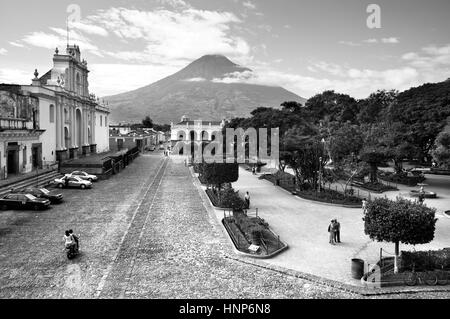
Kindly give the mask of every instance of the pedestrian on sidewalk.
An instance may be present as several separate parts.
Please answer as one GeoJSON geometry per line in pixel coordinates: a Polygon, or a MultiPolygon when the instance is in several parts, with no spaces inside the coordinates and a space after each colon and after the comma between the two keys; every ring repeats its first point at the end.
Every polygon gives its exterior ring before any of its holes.
{"type": "Polygon", "coordinates": [[[340,236],[340,224],[336,218],[335,221],[335,242],[337,243],[341,243],[340,236]]]}
{"type": "Polygon", "coordinates": [[[362,209],[364,214],[365,214],[367,210],[367,206],[368,202],[366,198],[365,197],[362,201],[362,209]]]}
{"type": "Polygon", "coordinates": [[[256,175],[256,168],[254,165],[252,168],[252,174],[255,175],[256,175]]]}
{"type": "Polygon", "coordinates": [[[250,197],[249,192],[246,192],[245,199],[244,197],[246,205],[249,210],[250,206],[250,197]]]}
{"type": "Polygon", "coordinates": [[[329,237],[329,243],[333,245],[335,245],[335,227],[334,218],[329,225],[328,227],[329,237]]]}

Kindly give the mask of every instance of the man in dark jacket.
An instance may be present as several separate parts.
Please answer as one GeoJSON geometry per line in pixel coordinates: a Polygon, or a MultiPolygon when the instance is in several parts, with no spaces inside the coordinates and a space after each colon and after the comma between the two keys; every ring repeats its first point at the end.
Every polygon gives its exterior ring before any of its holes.
{"type": "Polygon", "coordinates": [[[335,242],[337,243],[341,243],[340,238],[340,224],[337,220],[336,218],[335,220],[335,242]]]}

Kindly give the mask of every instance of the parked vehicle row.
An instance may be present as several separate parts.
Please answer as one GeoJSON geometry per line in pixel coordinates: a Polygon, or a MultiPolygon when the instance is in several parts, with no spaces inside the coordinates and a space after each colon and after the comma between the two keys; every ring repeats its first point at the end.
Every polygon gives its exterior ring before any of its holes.
{"type": "MultiPolygon", "coordinates": [[[[0,209],[5,210],[11,209],[18,210],[24,210],[28,209],[39,210],[43,210],[49,208],[51,204],[57,204],[63,202],[63,194],[62,194],[56,190],[51,191],[43,187],[28,187],[21,189],[13,189],[11,192],[0,199],[0,209]]],[[[89,189],[93,186],[92,182],[98,180],[98,177],[81,171],[75,171],[60,178],[58,178],[53,181],[54,186],[58,188],[70,188],[89,189]]]]}

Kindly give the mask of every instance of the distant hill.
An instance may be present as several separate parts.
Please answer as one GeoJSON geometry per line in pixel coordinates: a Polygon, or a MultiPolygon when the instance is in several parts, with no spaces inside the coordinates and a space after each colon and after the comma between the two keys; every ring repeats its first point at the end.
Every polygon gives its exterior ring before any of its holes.
{"type": "Polygon", "coordinates": [[[112,112],[111,117],[112,122],[139,122],[148,114],[156,123],[167,123],[176,122],[185,114],[192,119],[217,120],[228,118],[249,116],[251,111],[260,106],[273,107],[279,107],[284,101],[294,101],[305,103],[305,99],[291,92],[280,87],[238,83],[224,83],[216,81],[233,76],[251,74],[252,70],[238,65],[221,55],[207,55],[193,62],[185,68],[174,74],[148,86],[129,92],[104,98],[109,101],[112,112]]]}

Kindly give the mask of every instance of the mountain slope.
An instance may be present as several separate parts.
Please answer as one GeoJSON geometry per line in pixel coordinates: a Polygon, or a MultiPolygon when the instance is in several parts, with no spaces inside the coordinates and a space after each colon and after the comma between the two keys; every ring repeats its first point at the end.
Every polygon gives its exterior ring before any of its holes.
{"type": "Polygon", "coordinates": [[[304,103],[305,99],[280,87],[238,83],[223,83],[218,81],[235,76],[245,76],[251,74],[251,70],[233,63],[225,57],[220,55],[207,55],[195,61],[180,71],[151,85],[129,92],[105,98],[109,103],[112,112],[111,117],[112,122],[139,122],[148,114],[155,122],[162,123],[176,122],[185,114],[192,119],[217,120],[227,118],[248,116],[252,110],[260,106],[275,107],[286,101],[296,101],[304,103]]]}

